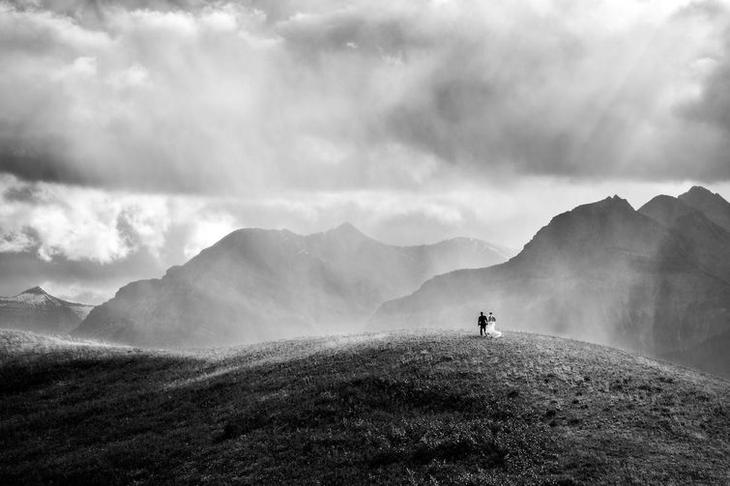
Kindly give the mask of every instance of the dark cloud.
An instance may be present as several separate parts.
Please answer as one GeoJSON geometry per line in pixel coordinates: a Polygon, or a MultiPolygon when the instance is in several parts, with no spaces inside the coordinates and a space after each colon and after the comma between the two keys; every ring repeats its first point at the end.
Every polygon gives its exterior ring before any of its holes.
{"type": "Polygon", "coordinates": [[[476,2],[396,2],[375,6],[368,2],[249,2],[159,1],[50,1],[1,3],[0,60],[5,68],[0,87],[0,171],[28,180],[150,192],[264,195],[270,191],[411,188],[449,173],[487,179],[505,174],[554,176],[585,179],[728,180],[728,56],[715,52],[723,40],[727,9],[718,1],[696,2],[687,6],[679,2],[595,2],[527,2],[513,5],[476,2]],[[717,65],[711,69],[695,69],[706,57],[717,65]]]}
{"type": "Polygon", "coordinates": [[[41,197],[39,191],[33,185],[21,185],[17,186],[12,186],[7,188],[2,194],[2,200],[9,202],[37,203],[41,197]]]}
{"type": "Polygon", "coordinates": [[[26,141],[21,142],[17,140],[0,147],[0,172],[8,173],[29,181],[59,182],[86,185],[94,183],[101,183],[101,181],[93,181],[74,164],[68,163],[58,156],[57,152],[62,150],[63,142],[55,147],[46,140],[38,144],[26,141]],[[50,145],[48,150],[43,150],[42,145],[50,145]]]}
{"type": "Polygon", "coordinates": [[[43,10],[67,16],[85,24],[96,24],[105,20],[107,13],[111,8],[146,9],[162,11],[187,10],[201,7],[210,2],[209,0],[11,0],[5,2],[20,10],[43,10]]]}
{"type": "MultiPolygon", "coordinates": [[[[695,2],[682,12],[686,18],[703,18],[712,19],[718,26],[718,33],[715,46],[705,52],[705,56],[697,60],[695,68],[706,74],[703,79],[699,94],[677,106],[676,113],[687,122],[685,128],[689,134],[681,145],[675,146],[677,153],[685,159],[688,167],[693,164],[699,165],[704,169],[699,179],[707,181],[730,179],[730,10],[724,5],[717,1],[695,2]]],[[[687,174],[693,174],[688,169],[687,174]]]]}
{"type": "Polygon", "coordinates": [[[0,0],[0,295],[47,282],[82,300],[106,297],[126,281],[160,275],[239,226],[284,227],[306,234],[349,221],[382,240],[406,245],[464,234],[518,247],[552,216],[598,195],[623,194],[632,183],[635,206],[660,192],[683,193],[678,181],[729,182],[730,78],[726,2],[641,1],[535,1],[515,2],[448,1],[334,2],[328,0],[168,1],[0,0]]]}
{"type": "Polygon", "coordinates": [[[355,54],[359,57],[368,56],[399,55],[407,56],[415,50],[433,48],[441,41],[433,36],[420,34],[413,24],[414,19],[398,17],[397,13],[374,7],[366,12],[355,9],[343,9],[328,13],[305,16],[296,16],[280,21],[274,26],[277,33],[286,41],[289,48],[304,59],[312,59],[319,60],[323,56],[335,54],[355,54]]]}
{"type": "Polygon", "coordinates": [[[691,120],[701,123],[706,123],[724,132],[726,136],[730,134],[730,29],[726,34],[726,41],[720,55],[716,57],[709,57],[704,60],[711,70],[711,74],[706,79],[699,99],[683,106],[683,114],[691,120]]]}
{"type": "Polygon", "coordinates": [[[705,20],[714,21],[719,16],[727,15],[727,6],[719,0],[699,0],[691,2],[687,5],[682,7],[677,10],[673,17],[676,19],[693,18],[701,17],[705,20]]]}
{"type": "Polygon", "coordinates": [[[164,269],[157,258],[143,251],[123,260],[105,265],[89,261],[72,261],[60,256],[48,261],[41,259],[33,252],[0,253],[0,273],[3,277],[0,281],[0,296],[16,295],[26,289],[39,285],[45,286],[47,290],[55,292],[63,297],[85,303],[98,304],[112,296],[117,289],[132,280],[157,277],[164,273],[164,269]]]}

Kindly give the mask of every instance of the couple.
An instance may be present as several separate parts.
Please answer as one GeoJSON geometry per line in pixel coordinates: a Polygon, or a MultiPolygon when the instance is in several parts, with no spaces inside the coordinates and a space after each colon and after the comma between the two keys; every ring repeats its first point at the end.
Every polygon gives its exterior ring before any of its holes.
{"type": "Polygon", "coordinates": [[[489,312],[489,316],[485,316],[483,312],[480,312],[480,316],[478,318],[478,324],[480,331],[480,335],[485,336],[492,337],[496,338],[501,336],[502,332],[496,331],[496,318],[491,311],[489,312]]]}

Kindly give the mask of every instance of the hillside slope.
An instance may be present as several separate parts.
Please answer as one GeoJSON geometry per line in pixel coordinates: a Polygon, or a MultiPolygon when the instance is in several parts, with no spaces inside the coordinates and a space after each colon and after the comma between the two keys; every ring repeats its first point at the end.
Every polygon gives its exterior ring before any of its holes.
{"type": "Polygon", "coordinates": [[[457,238],[432,245],[405,247],[387,245],[368,237],[347,223],[327,232],[304,236],[287,231],[246,229],[233,232],[182,266],[171,268],[163,278],[134,282],[120,289],[114,298],[94,309],[74,335],[148,346],[193,346],[248,342],[356,329],[383,301],[411,292],[426,279],[438,273],[463,267],[478,267],[504,261],[504,257],[489,244],[476,240],[457,238]]]}
{"type": "Polygon", "coordinates": [[[90,312],[93,306],[65,301],[49,294],[39,287],[34,287],[12,297],[0,297],[0,328],[9,328],[39,332],[66,333],[77,327],[90,312]]]}
{"type": "Polygon", "coordinates": [[[289,341],[193,353],[164,353],[57,341],[36,343],[33,334],[0,332],[0,410],[0,483],[137,484],[460,484],[724,484],[730,472],[730,384],[724,380],[597,345],[523,333],[508,333],[500,340],[488,340],[464,333],[381,334],[289,341]]]}
{"type": "MultiPolygon", "coordinates": [[[[705,363],[711,359],[696,360],[703,344],[730,333],[730,234],[703,214],[675,198],[658,198],[637,212],[626,201],[615,196],[595,203],[583,205],[555,217],[537,233],[518,255],[506,263],[488,268],[456,271],[435,277],[409,296],[384,303],[371,321],[375,329],[397,328],[408,322],[413,327],[459,327],[473,324],[479,311],[494,311],[503,326],[513,329],[531,330],[600,343],[659,356],[668,356],[686,363],[705,363]]],[[[730,369],[713,365],[705,368],[730,377],[730,369]]],[[[716,355],[718,364],[728,362],[720,355],[716,355]]]]}

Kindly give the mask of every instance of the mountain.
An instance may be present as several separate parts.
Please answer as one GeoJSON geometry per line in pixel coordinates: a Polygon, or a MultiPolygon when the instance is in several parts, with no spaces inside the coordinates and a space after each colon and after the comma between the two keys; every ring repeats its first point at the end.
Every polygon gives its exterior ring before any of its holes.
{"type": "Polygon", "coordinates": [[[384,333],[281,341],[224,349],[176,352],[93,345],[14,331],[0,331],[0,398],[1,418],[0,484],[362,484],[523,485],[726,484],[730,469],[730,383],[726,380],[612,348],[534,334],[509,332],[494,341],[462,332],[384,333]]]}
{"type": "Polygon", "coordinates": [[[65,301],[49,294],[39,287],[33,287],[13,297],[0,297],[0,328],[11,328],[41,332],[66,333],[77,327],[90,312],[93,306],[65,301]]]}
{"type": "Polygon", "coordinates": [[[707,272],[725,280],[730,280],[730,231],[717,224],[705,213],[685,203],[685,196],[698,189],[694,188],[690,192],[676,198],[664,195],[657,196],[640,208],[639,212],[652,218],[682,237],[686,241],[696,263],[707,272]]]}
{"type": "Polygon", "coordinates": [[[704,214],[712,221],[726,230],[730,232],[730,203],[717,193],[713,193],[705,188],[698,186],[694,186],[686,193],[679,196],[679,199],[686,204],[698,210],[704,214]]]}
{"type": "MultiPolygon", "coordinates": [[[[627,201],[615,196],[592,204],[583,205],[557,216],[536,234],[518,255],[506,263],[483,269],[461,270],[434,277],[412,294],[383,304],[372,319],[373,328],[403,327],[407,325],[425,327],[473,327],[479,311],[494,311],[501,326],[549,333],[610,345],[686,362],[713,339],[726,339],[730,326],[730,235],[702,213],[678,200],[658,199],[636,212],[627,201]]],[[[730,369],[722,368],[722,374],[730,376],[730,369]]]]}
{"type": "MultiPolygon", "coordinates": [[[[724,207],[718,200],[725,201],[719,196],[711,193],[704,188],[694,187],[688,192],[676,198],[668,196],[657,196],[639,209],[640,212],[657,220],[689,242],[693,258],[700,269],[709,275],[713,275],[725,283],[730,282],[730,232],[715,222],[722,222],[721,211],[712,210],[724,207]],[[714,203],[710,204],[702,204],[698,195],[714,203]],[[696,205],[687,204],[688,199],[696,205]]],[[[724,332],[717,334],[713,333],[707,338],[667,352],[660,353],[660,356],[721,375],[730,376],[730,319],[726,324],[724,332]]],[[[713,288],[709,288],[707,297],[697,296],[696,306],[701,307],[715,307],[720,311],[730,306],[730,302],[713,299],[713,288]]],[[[702,336],[704,322],[697,322],[698,335],[702,336]]]]}
{"type": "Polygon", "coordinates": [[[183,265],[171,268],[161,279],[134,282],[120,289],[113,299],[97,307],[77,329],[75,335],[149,346],[192,346],[256,341],[315,333],[351,330],[358,327],[384,301],[413,291],[420,283],[436,274],[462,267],[479,267],[505,261],[495,247],[481,241],[459,238],[431,245],[403,247],[387,245],[365,235],[350,224],[344,224],[330,231],[304,236],[285,230],[244,229],[233,232],[183,265]]]}

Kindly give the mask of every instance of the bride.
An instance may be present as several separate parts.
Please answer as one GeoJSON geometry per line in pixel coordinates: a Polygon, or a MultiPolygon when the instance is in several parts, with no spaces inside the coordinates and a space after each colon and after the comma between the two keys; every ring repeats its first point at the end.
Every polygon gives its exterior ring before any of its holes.
{"type": "Polygon", "coordinates": [[[496,330],[496,318],[491,311],[487,319],[486,335],[495,338],[501,337],[503,333],[496,330]]]}

